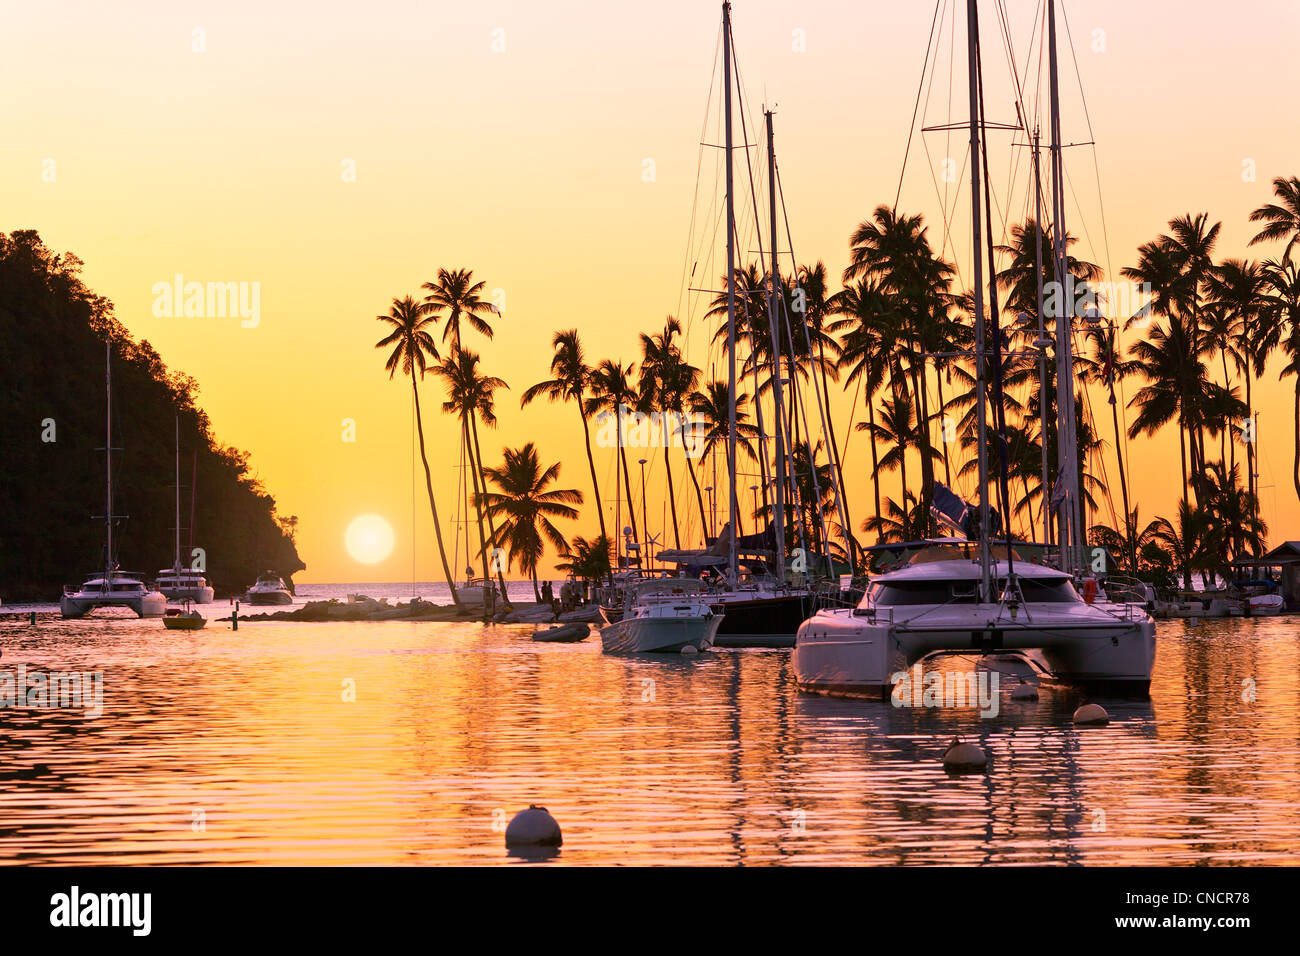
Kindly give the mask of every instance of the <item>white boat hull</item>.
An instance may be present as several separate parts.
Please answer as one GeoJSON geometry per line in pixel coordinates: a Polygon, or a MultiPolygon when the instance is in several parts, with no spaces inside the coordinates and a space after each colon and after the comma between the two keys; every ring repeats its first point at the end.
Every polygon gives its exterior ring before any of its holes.
{"type": "Polygon", "coordinates": [[[167,599],[161,592],[151,591],[119,594],[88,592],[65,593],[61,599],[61,612],[63,617],[71,619],[80,618],[98,608],[105,607],[127,607],[142,618],[162,617],[166,610],[167,599]]]}
{"type": "Polygon", "coordinates": [[[666,653],[679,652],[685,647],[690,646],[701,652],[711,647],[723,619],[719,614],[696,617],[628,617],[601,628],[602,646],[607,653],[666,653]]]}
{"type": "Polygon", "coordinates": [[[1150,617],[1114,618],[1114,623],[1035,610],[1013,622],[1004,615],[989,625],[972,616],[964,627],[959,621],[889,621],[884,614],[873,619],[857,610],[821,611],[800,626],[792,659],[798,685],[801,690],[832,696],[888,698],[896,674],[907,671],[920,659],[936,651],[997,652],[1036,651],[1055,679],[1125,696],[1147,695],[1155,653],[1155,629],[1150,617]]]}
{"type": "Polygon", "coordinates": [[[245,597],[246,603],[257,606],[280,605],[293,604],[293,596],[286,590],[280,590],[254,591],[250,590],[245,597]]]}
{"type": "Polygon", "coordinates": [[[1284,608],[1284,599],[1279,595],[1271,594],[1249,598],[1247,602],[1249,616],[1273,616],[1279,614],[1284,608]]]}

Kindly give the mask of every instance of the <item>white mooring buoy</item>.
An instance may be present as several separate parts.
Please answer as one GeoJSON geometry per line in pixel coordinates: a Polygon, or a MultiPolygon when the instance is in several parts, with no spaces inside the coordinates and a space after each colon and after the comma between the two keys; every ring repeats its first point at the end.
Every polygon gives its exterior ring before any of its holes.
{"type": "Polygon", "coordinates": [[[1079,707],[1073,714],[1073,724],[1084,726],[1099,726],[1109,724],[1109,715],[1101,705],[1089,703],[1079,707]]]}
{"type": "Polygon", "coordinates": [[[507,846],[558,847],[562,845],[562,836],[559,824],[544,807],[530,805],[528,808],[517,813],[507,826],[505,834],[505,842],[507,846]]]}
{"type": "Polygon", "coordinates": [[[1036,686],[1030,683],[1022,683],[1013,688],[1010,698],[1014,701],[1035,701],[1039,699],[1039,694],[1036,686]]]}
{"type": "Polygon", "coordinates": [[[987,767],[987,756],[983,750],[974,744],[961,742],[959,738],[955,738],[944,755],[943,762],[945,770],[954,773],[961,773],[984,772],[987,767]]]}
{"type": "Polygon", "coordinates": [[[686,656],[696,655],[700,652],[694,645],[688,644],[682,647],[679,654],[686,656]]]}

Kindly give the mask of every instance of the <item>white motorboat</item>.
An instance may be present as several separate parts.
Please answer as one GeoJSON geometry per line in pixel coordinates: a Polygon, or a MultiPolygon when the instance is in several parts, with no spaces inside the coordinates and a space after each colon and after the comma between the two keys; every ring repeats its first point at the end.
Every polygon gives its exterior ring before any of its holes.
{"type": "Polygon", "coordinates": [[[1246,599],[1247,612],[1248,616],[1271,616],[1279,614],[1284,608],[1284,598],[1279,594],[1273,593],[1252,596],[1246,599]]]}
{"type": "MultiPolygon", "coordinates": [[[[203,573],[184,566],[181,551],[180,492],[179,469],[179,420],[177,416],[176,425],[175,473],[175,546],[173,567],[159,570],[156,584],[159,589],[169,601],[186,601],[202,604],[212,603],[215,591],[208,584],[203,573]]],[[[190,525],[192,547],[193,512],[193,498],[192,494],[190,525]]]]}
{"type": "Polygon", "coordinates": [[[80,618],[99,607],[128,607],[140,617],[161,617],[166,610],[166,598],[160,591],[147,587],[141,574],[119,570],[115,567],[89,579],[78,587],[66,586],[61,597],[61,613],[64,618],[80,618]]]}
{"type": "Polygon", "coordinates": [[[293,597],[281,578],[275,571],[269,570],[260,574],[254,585],[248,589],[244,599],[251,605],[285,605],[293,603],[293,597]]]}
{"type": "Polygon", "coordinates": [[[647,579],[628,592],[622,618],[601,628],[602,645],[605,652],[638,653],[673,653],[689,646],[700,652],[711,647],[723,617],[712,609],[709,596],[700,582],[689,579],[647,579]]]}
{"type": "Polygon", "coordinates": [[[800,627],[792,660],[800,689],[834,696],[887,697],[895,675],[907,672],[915,662],[933,652],[1017,653],[1056,679],[1126,696],[1147,694],[1155,653],[1155,630],[1153,620],[1137,605],[1113,605],[1109,608],[1086,603],[1074,588],[1069,574],[1023,561],[993,561],[992,573],[999,597],[991,601],[980,598],[981,570],[979,561],[961,557],[937,560],[917,555],[923,560],[903,569],[876,577],[857,609],[821,610],[800,627]]]}
{"type": "Polygon", "coordinates": [[[146,585],[142,574],[119,570],[117,565],[113,533],[115,520],[125,517],[113,513],[113,465],[111,341],[106,341],[106,488],[104,569],[77,586],[65,586],[60,601],[62,617],[79,618],[100,607],[127,607],[143,618],[162,616],[166,609],[166,599],[162,593],[146,585]]]}

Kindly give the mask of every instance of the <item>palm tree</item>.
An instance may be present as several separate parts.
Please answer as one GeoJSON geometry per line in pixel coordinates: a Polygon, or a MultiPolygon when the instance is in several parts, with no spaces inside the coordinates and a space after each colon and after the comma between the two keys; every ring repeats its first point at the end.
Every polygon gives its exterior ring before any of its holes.
{"type": "Polygon", "coordinates": [[[1280,374],[1283,378],[1292,376],[1296,378],[1294,396],[1294,432],[1293,481],[1298,498],[1300,498],[1300,271],[1292,258],[1281,260],[1267,260],[1261,268],[1265,283],[1265,297],[1268,320],[1278,331],[1281,349],[1288,360],[1280,374]]]}
{"type": "Polygon", "coordinates": [[[1160,544],[1173,560],[1174,565],[1181,573],[1184,590],[1191,590],[1192,585],[1191,578],[1193,571],[1204,571],[1206,567],[1206,546],[1210,531],[1205,512],[1198,508],[1192,508],[1185,498],[1179,500],[1176,523],[1158,515],[1151,530],[1151,540],[1160,544]]]}
{"type": "MultiPolygon", "coordinates": [[[[1090,330],[1086,336],[1092,347],[1092,355],[1082,359],[1079,364],[1083,375],[1106,389],[1112,415],[1113,439],[1121,487],[1123,514],[1127,516],[1130,512],[1127,475],[1123,453],[1123,437],[1121,433],[1115,384],[1140,371],[1140,363],[1123,360],[1118,340],[1118,331],[1114,324],[1090,330]]],[[[1128,556],[1131,568],[1137,569],[1137,540],[1132,536],[1128,536],[1129,549],[1128,556]]]]}
{"type": "MultiPolygon", "coordinates": [[[[1208,279],[1209,305],[1217,316],[1213,326],[1223,339],[1220,347],[1224,356],[1224,386],[1228,387],[1227,357],[1232,357],[1237,373],[1245,379],[1245,414],[1247,423],[1253,420],[1252,380],[1261,374],[1268,355],[1278,342],[1276,329],[1266,329],[1262,320],[1266,309],[1263,274],[1255,263],[1236,259],[1227,259],[1216,268],[1208,279]]],[[[1254,495],[1255,445],[1253,436],[1246,443],[1247,465],[1247,490],[1254,495]]]]}
{"type": "Polygon", "coordinates": [[[554,378],[539,383],[526,390],[521,399],[521,409],[544,393],[551,402],[572,400],[576,404],[579,411],[602,537],[608,538],[592,451],[587,412],[584,406],[586,391],[593,371],[584,362],[583,349],[576,329],[555,332],[553,339],[554,354],[550,367],[554,378]]]}
{"type": "MultiPolygon", "coordinates": [[[[484,488],[482,457],[477,430],[477,421],[481,418],[486,426],[494,427],[497,421],[494,409],[494,393],[496,389],[510,387],[502,379],[483,375],[477,370],[481,358],[471,350],[458,349],[438,366],[431,368],[432,372],[443,379],[448,396],[442,407],[445,412],[457,414],[462,423],[462,439],[465,444],[473,485],[484,580],[491,579],[487,564],[488,542],[496,537],[492,525],[492,517],[488,516],[488,534],[484,534],[484,512],[479,504],[484,488]]],[[[506,593],[503,571],[498,563],[497,576],[504,597],[506,593]]]]}
{"type": "Polygon", "coordinates": [[[425,282],[421,287],[429,291],[424,301],[438,311],[446,310],[447,314],[443,338],[444,342],[451,336],[451,347],[453,354],[461,348],[461,319],[491,340],[494,331],[483,315],[500,312],[495,305],[481,298],[480,294],[485,287],[485,281],[474,282],[472,270],[460,269],[452,271],[439,268],[436,282],[425,282]]]}
{"type": "Polygon", "coordinates": [[[556,564],[556,569],[569,572],[585,582],[594,582],[608,577],[612,570],[612,557],[613,545],[609,538],[602,534],[590,540],[580,536],[573,537],[568,560],[556,564]]]}
{"type": "Polygon", "coordinates": [[[1289,259],[1293,248],[1300,242],[1300,177],[1293,176],[1288,178],[1275,177],[1272,182],[1274,194],[1279,202],[1264,204],[1250,214],[1249,221],[1267,223],[1248,244],[1253,245],[1263,242],[1286,239],[1287,243],[1281,258],[1289,259]]]}
{"type": "Polygon", "coordinates": [[[392,328],[376,345],[376,349],[393,347],[385,366],[391,380],[399,369],[411,379],[415,414],[421,458],[426,478],[426,485],[441,562],[453,603],[459,604],[459,598],[447,560],[431,478],[431,471],[426,453],[418,388],[418,381],[433,363],[440,359],[436,343],[429,330],[438,320],[438,316],[426,306],[415,302],[411,295],[400,299],[394,299],[388,314],[376,316],[377,320],[392,328]]]}
{"type": "Polygon", "coordinates": [[[678,319],[668,316],[662,333],[651,336],[641,332],[640,338],[643,357],[640,375],[641,404],[659,413],[664,423],[659,436],[662,442],[675,548],[681,548],[669,449],[668,416],[674,416],[680,424],[676,430],[679,434],[685,398],[695,390],[700,374],[699,369],[687,363],[673,338],[682,332],[678,319]]]}
{"type": "MultiPolygon", "coordinates": [[[[727,382],[714,380],[706,383],[704,389],[693,392],[689,400],[690,409],[697,417],[697,426],[704,431],[698,442],[701,464],[721,444],[727,454],[731,473],[735,473],[736,463],[730,461],[729,437],[730,433],[730,390],[727,382]]],[[[747,409],[748,393],[740,392],[736,399],[736,446],[752,460],[757,460],[754,445],[760,434],[758,428],[750,423],[747,409]]],[[[696,484],[697,496],[700,503],[701,518],[704,528],[708,526],[697,481],[696,484]]]]}
{"type": "Polygon", "coordinates": [[[510,562],[518,561],[521,571],[531,579],[537,601],[541,601],[537,570],[547,539],[559,552],[567,554],[570,548],[563,535],[552,522],[552,518],[576,519],[580,514],[572,505],[581,503],[584,495],[576,489],[553,489],[549,487],[559,476],[561,465],[557,462],[543,470],[534,444],[530,442],[517,449],[503,448],[503,466],[483,468],[484,475],[499,488],[499,492],[485,492],[480,499],[489,516],[503,518],[502,523],[493,535],[493,547],[506,546],[510,562]]]}
{"type": "Polygon", "coordinates": [[[603,411],[613,415],[616,425],[616,452],[621,461],[628,512],[634,540],[640,541],[632,495],[623,431],[624,410],[636,407],[639,398],[630,381],[635,369],[633,364],[624,365],[619,361],[604,359],[592,372],[588,383],[589,395],[583,406],[585,415],[590,416],[603,411]]]}

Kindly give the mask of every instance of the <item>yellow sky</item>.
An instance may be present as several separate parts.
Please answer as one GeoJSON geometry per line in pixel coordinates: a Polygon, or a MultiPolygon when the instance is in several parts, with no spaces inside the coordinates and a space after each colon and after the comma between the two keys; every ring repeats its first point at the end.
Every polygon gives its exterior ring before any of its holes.
{"type": "MultiPolygon", "coordinates": [[[[124,324],[201,384],[200,400],[222,441],[244,448],[284,514],[297,514],[306,581],[404,579],[411,574],[410,388],[385,379],[373,316],[444,267],[467,267],[506,297],[493,344],[466,336],[513,389],[499,398],[500,429],[483,435],[488,460],[498,460],[501,444],[537,440],[546,459],[563,461],[562,485],[591,491],[573,408],[538,404],[520,412],[517,394],[546,375],[553,330],[578,326],[591,359],[637,356],[636,335],[678,309],[701,129],[718,31],[718,4],[672,0],[660,4],[612,3],[132,4],[59,3],[9,8],[0,40],[6,148],[0,152],[0,229],[37,228],[51,247],[83,257],[89,286],[112,299],[124,324]],[[261,283],[261,324],[242,329],[238,318],[155,318],[152,287],[180,272],[187,280],[261,283]],[[397,547],[388,563],[362,568],[341,547],[347,522],[365,512],[384,514],[397,528],[397,547]],[[342,442],[343,419],[357,421],[357,442],[342,442]],[[643,181],[644,159],[654,160],[655,181],[643,181]]],[[[1165,4],[1077,0],[1066,5],[1098,149],[1110,259],[1117,270],[1174,215],[1205,210],[1224,223],[1220,255],[1244,254],[1250,211],[1269,197],[1268,179],[1299,172],[1300,131],[1287,106],[1295,87],[1287,54],[1300,36],[1300,9],[1290,0],[1180,3],[1176,21],[1165,4]],[[1257,181],[1242,181],[1245,159],[1255,161],[1257,181]]],[[[878,204],[893,201],[933,8],[932,4],[741,2],[734,7],[737,50],[754,114],[764,99],[778,104],[778,148],[798,259],[824,259],[833,277],[844,267],[849,231],[878,204]]],[[[1300,511],[1290,484],[1290,386],[1261,387],[1263,506],[1276,538],[1297,533],[1300,511]]],[[[1134,495],[1145,518],[1173,511],[1176,435],[1132,443],[1134,495]]],[[[457,426],[435,415],[438,384],[425,381],[428,446],[443,514],[454,511],[457,426]]],[[[914,145],[901,206],[941,222],[931,175],[946,151],[941,133],[914,145]]],[[[1082,214],[1070,205],[1071,231],[1092,237],[1079,252],[1106,264],[1090,152],[1069,155],[1082,214]]],[[[865,446],[856,438],[847,453],[857,521],[869,502],[865,446]]],[[[426,506],[417,505],[417,576],[438,577],[426,506]]],[[[1087,140],[1071,60],[1066,59],[1066,138],[1087,140]]],[[[949,115],[940,79],[926,113],[930,123],[966,118],[961,84],[949,115]]],[[[1023,53],[1034,0],[1005,3],[1023,53]]],[[[988,4],[985,56],[990,77],[1005,73],[988,4]]],[[[1005,86],[989,80],[989,118],[1013,118],[1005,86]]],[[[651,467],[651,526],[657,526],[663,469],[651,467]]],[[[952,218],[964,275],[969,257],[966,219],[952,218]]],[[[700,325],[692,326],[692,360],[707,362],[700,325]]],[[[995,176],[1009,168],[1007,139],[993,156],[995,176]]],[[[713,196],[712,155],[707,157],[702,197],[713,196]]],[[[837,398],[841,433],[850,409],[837,398]]],[[[572,530],[592,532],[594,512],[572,530]]]]}

